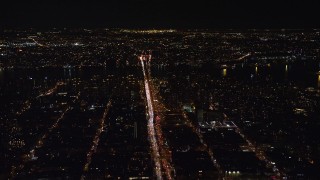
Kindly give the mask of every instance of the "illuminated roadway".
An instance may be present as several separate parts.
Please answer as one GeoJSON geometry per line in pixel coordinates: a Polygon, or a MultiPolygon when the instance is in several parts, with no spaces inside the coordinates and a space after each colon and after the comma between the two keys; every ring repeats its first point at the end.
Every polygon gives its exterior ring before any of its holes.
{"type": "MultiPolygon", "coordinates": [[[[101,133],[104,131],[105,123],[106,123],[105,121],[108,114],[110,107],[111,109],[112,103],[112,99],[114,92],[116,92],[117,87],[116,86],[113,90],[113,91],[107,104],[106,104],[104,112],[101,119],[100,118],[99,126],[93,139],[92,145],[88,153],[87,154],[86,162],[83,169],[84,173],[80,178],[81,180],[86,179],[85,173],[88,172],[90,164],[91,164],[93,154],[96,153],[98,145],[99,145],[100,137],[101,133]]],[[[123,82],[120,84],[123,85],[123,82]]]]}
{"type": "MultiPolygon", "coordinates": [[[[56,93],[60,85],[61,86],[65,84],[62,82],[57,82],[55,86],[53,88],[49,89],[45,92],[41,94],[34,98],[37,99],[41,97],[50,95],[56,93]]],[[[31,108],[32,100],[31,102],[32,98],[31,100],[27,100],[23,103],[22,108],[21,110],[16,112],[16,116],[17,114],[18,116],[22,114],[31,108]]]]}
{"type": "MultiPolygon", "coordinates": [[[[30,151],[22,156],[23,158],[21,163],[17,166],[12,166],[9,179],[14,179],[20,172],[24,167],[27,162],[37,157],[34,156],[37,149],[41,148],[44,144],[44,142],[47,138],[51,132],[59,126],[59,122],[63,119],[64,119],[65,114],[72,109],[71,105],[69,105],[61,114],[59,118],[47,129],[49,130],[45,132],[31,149],[30,151]]],[[[78,100],[80,96],[80,92],[79,91],[77,95],[72,101],[73,105],[78,100]]],[[[51,95],[51,93],[45,93],[47,95],[51,95]]],[[[48,92],[50,91],[51,92],[51,88],[48,92]]]]}
{"type": "MultiPolygon", "coordinates": [[[[166,177],[166,179],[170,180],[173,179],[173,174],[175,171],[171,163],[172,162],[171,151],[170,151],[168,146],[165,142],[161,127],[161,122],[163,118],[160,117],[164,115],[162,114],[160,109],[164,110],[164,106],[160,105],[158,100],[156,100],[155,95],[157,91],[150,80],[152,76],[151,77],[150,61],[147,61],[146,65],[147,75],[149,82],[150,95],[152,99],[151,102],[154,103],[152,107],[153,107],[153,111],[155,115],[154,121],[155,125],[154,124],[156,134],[159,151],[161,159],[161,164],[166,177]]],[[[151,60],[151,56],[149,55],[150,60],[151,60]]]]}
{"type": "Polygon", "coordinates": [[[34,40],[34,44],[35,43],[39,46],[43,47],[45,46],[34,39],[35,38],[29,37],[29,40],[30,38],[33,42],[34,40]]]}
{"type": "Polygon", "coordinates": [[[240,61],[247,57],[248,57],[252,54],[250,53],[248,53],[238,58],[237,60],[240,61]]]}
{"type": "Polygon", "coordinates": [[[148,111],[148,133],[150,144],[151,142],[152,155],[155,165],[155,171],[157,179],[160,180],[162,179],[162,172],[160,160],[160,156],[158,144],[157,140],[156,135],[154,124],[154,112],[153,107],[150,90],[149,84],[149,80],[146,74],[146,72],[143,59],[141,57],[140,59],[143,73],[144,77],[144,81],[146,97],[147,101],[148,111]]]}
{"type": "MultiPolygon", "coordinates": [[[[112,102],[111,99],[110,99],[106,106],[105,110],[101,119],[100,120],[99,127],[97,131],[95,137],[94,135],[93,143],[88,153],[87,154],[87,161],[84,166],[84,172],[87,172],[89,170],[89,166],[91,163],[92,159],[92,155],[96,152],[97,148],[98,145],[100,140],[100,136],[103,131],[103,129],[105,125],[105,120],[109,111],[110,107],[112,106],[112,102]]],[[[85,175],[83,174],[81,177],[81,179],[85,179],[85,175]]]]}

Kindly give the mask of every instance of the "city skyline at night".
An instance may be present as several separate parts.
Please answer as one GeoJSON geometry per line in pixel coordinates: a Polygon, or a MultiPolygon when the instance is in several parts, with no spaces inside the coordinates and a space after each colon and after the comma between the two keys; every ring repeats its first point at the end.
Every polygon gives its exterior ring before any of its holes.
{"type": "Polygon", "coordinates": [[[316,17],[317,7],[314,1],[225,1],[217,0],[213,1],[125,0],[114,0],[103,2],[82,0],[78,1],[31,1],[6,1],[0,15],[0,179],[158,179],[205,179],[276,179],[319,179],[320,156],[320,87],[320,24],[316,17]]]}

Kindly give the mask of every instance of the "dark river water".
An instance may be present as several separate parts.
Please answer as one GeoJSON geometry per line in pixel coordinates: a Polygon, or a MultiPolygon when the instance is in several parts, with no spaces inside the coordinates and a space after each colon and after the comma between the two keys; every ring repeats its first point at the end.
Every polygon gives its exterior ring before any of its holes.
{"type": "Polygon", "coordinates": [[[311,63],[302,63],[280,64],[269,64],[261,66],[253,64],[251,65],[246,65],[242,66],[241,64],[228,68],[214,69],[216,70],[210,73],[213,77],[222,78],[230,78],[235,79],[241,81],[251,81],[257,79],[262,80],[260,81],[266,80],[270,80],[276,83],[290,82],[294,83],[300,87],[305,88],[307,87],[320,88],[320,64],[315,62],[311,63]]]}
{"type": "MultiPolygon", "coordinates": [[[[223,68],[205,67],[202,73],[206,73],[215,78],[230,78],[242,81],[250,81],[256,79],[262,80],[267,79],[278,83],[291,81],[302,87],[309,87],[320,88],[320,63],[314,62],[308,63],[275,64],[259,65],[252,64],[246,65],[238,64],[232,67],[223,68]]],[[[117,71],[128,71],[121,69],[107,69],[100,67],[86,67],[81,69],[77,68],[50,68],[28,69],[0,69],[0,80],[1,90],[7,86],[15,84],[36,86],[45,82],[50,83],[50,82],[54,83],[57,81],[72,78],[79,78],[83,80],[89,79],[93,77],[105,77],[112,74],[116,76],[119,72],[117,71]]],[[[167,70],[163,69],[161,74],[165,76],[167,70]]],[[[132,73],[140,71],[130,69],[132,73]]],[[[153,71],[155,76],[157,76],[157,72],[153,71]]]]}

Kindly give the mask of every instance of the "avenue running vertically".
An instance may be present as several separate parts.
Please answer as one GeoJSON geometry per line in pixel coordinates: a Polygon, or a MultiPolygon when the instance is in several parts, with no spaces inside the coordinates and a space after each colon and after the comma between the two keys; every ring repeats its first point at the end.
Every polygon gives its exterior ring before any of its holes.
{"type": "Polygon", "coordinates": [[[156,135],[154,124],[154,113],[152,101],[151,96],[149,83],[149,79],[147,76],[146,72],[145,63],[146,57],[143,55],[139,57],[140,62],[141,62],[143,74],[144,76],[144,82],[146,97],[147,101],[148,113],[148,137],[151,144],[152,155],[155,165],[155,171],[157,179],[160,180],[162,179],[162,174],[160,156],[158,144],[157,140],[156,135]]]}

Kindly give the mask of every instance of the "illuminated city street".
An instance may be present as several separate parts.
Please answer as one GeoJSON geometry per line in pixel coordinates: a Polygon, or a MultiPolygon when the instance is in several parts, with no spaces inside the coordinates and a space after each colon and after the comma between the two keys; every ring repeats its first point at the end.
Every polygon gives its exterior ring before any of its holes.
{"type": "MultiPolygon", "coordinates": [[[[149,122],[153,124],[152,125],[150,124],[154,129],[155,136],[155,140],[157,144],[156,148],[160,157],[160,160],[161,166],[164,170],[164,172],[166,179],[172,179],[173,168],[170,162],[171,162],[171,156],[167,146],[165,145],[164,140],[165,142],[164,137],[161,128],[161,117],[160,112],[157,108],[155,111],[154,106],[155,102],[154,89],[152,85],[150,62],[152,60],[151,55],[142,55],[138,58],[140,59],[145,79],[145,87],[148,106],[148,112],[152,114],[152,120],[150,117],[149,122]],[[157,114],[156,115],[153,113],[157,112],[157,114]],[[152,109],[152,111],[149,110],[152,109]]],[[[158,106],[155,107],[158,108],[158,106]]]]}
{"type": "MultiPolygon", "coordinates": [[[[87,172],[89,168],[90,164],[92,160],[92,156],[94,152],[95,153],[100,140],[100,136],[104,128],[105,124],[105,120],[108,113],[110,106],[111,108],[112,103],[111,99],[107,104],[104,112],[102,117],[100,121],[100,126],[97,131],[95,137],[94,135],[93,143],[88,153],[87,154],[87,159],[84,168],[84,172],[87,172]]],[[[83,179],[85,178],[85,175],[84,175],[80,178],[83,179]]]]}
{"type": "Polygon", "coordinates": [[[147,115],[148,121],[148,132],[149,138],[151,145],[152,152],[152,156],[154,160],[155,166],[155,171],[157,179],[162,179],[161,156],[160,158],[160,156],[158,144],[157,139],[157,135],[155,130],[154,121],[154,114],[153,105],[151,97],[151,93],[149,87],[149,79],[146,74],[145,65],[145,60],[143,60],[143,57],[140,57],[140,60],[144,77],[144,81],[146,97],[148,110],[148,117],[147,115]]]}

